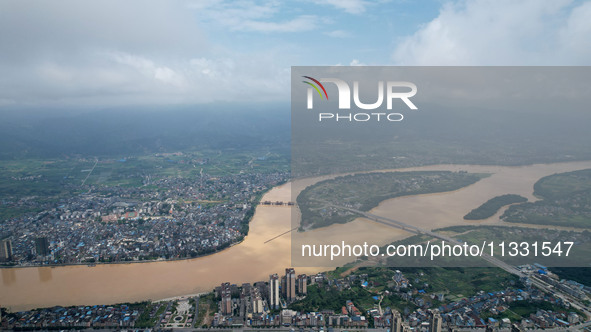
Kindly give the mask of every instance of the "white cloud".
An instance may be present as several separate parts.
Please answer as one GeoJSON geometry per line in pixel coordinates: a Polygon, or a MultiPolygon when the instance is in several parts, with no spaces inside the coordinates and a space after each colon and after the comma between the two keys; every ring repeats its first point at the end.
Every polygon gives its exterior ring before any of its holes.
{"type": "Polygon", "coordinates": [[[367,64],[363,63],[357,59],[353,59],[350,63],[349,65],[352,66],[367,66],[365,65],[367,64]]]}
{"type": "Polygon", "coordinates": [[[154,79],[165,84],[169,84],[181,88],[186,85],[185,78],[177,73],[169,67],[156,65],[153,61],[139,56],[123,53],[112,53],[108,54],[113,60],[119,63],[133,67],[146,76],[154,79]]]}
{"type": "Polygon", "coordinates": [[[0,59],[6,61],[23,62],[39,56],[47,57],[67,55],[74,56],[91,48],[98,50],[106,48],[136,53],[143,52],[173,52],[184,53],[202,50],[207,43],[201,29],[191,13],[177,1],[156,0],[148,2],[137,0],[122,1],[110,0],[95,1],[59,0],[37,3],[15,0],[2,0],[0,4],[0,38],[3,47],[0,59]]]}
{"type": "MultiPolygon", "coordinates": [[[[207,14],[199,8],[188,9],[186,0],[146,2],[138,0],[120,2],[112,0],[81,2],[74,0],[56,0],[49,3],[34,3],[7,0],[0,2],[0,40],[3,47],[0,56],[0,107],[23,106],[84,106],[135,105],[224,101],[238,101],[289,100],[289,73],[290,55],[284,49],[270,45],[262,49],[252,49],[247,53],[234,51],[232,45],[210,42],[205,36],[199,16],[207,14]]],[[[303,15],[277,23],[265,19],[277,11],[275,3],[266,3],[264,7],[254,4],[250,11],[247,5],[225,14],[228,20],[230,16],[251,18],[241,21],[242,28],[261,31],[289,31],[304,30],[313,27],[312,17],[303,15]]],[[[220,1],[201,2],[202,7],[216,6],[220,1]]]]}
{"type": "Polygon", "coordinates": [[[351,34],[343,30],[332,30],[334,31],[327,32],[324,34],[330,37],[337,38],[347,38],[351,37],[351,34]]]}
{"type": "Polygon", "coordinates": [[[333,6],[338,9],[343,10],[348,13],[355,14],[360,14],[365,12],[368,2],[364,0],[315,0],[314,2],[318,4],[324,4],[333,6]]]}
{"type": "Polygon", "coordinates": [[[449,3],[443,6],[437,18],[426,24],[411,36],[400,41],[393,54],[393,61],[399,65],[578,65],[590,63],[591,47],[588,39],[591,34],[591,2],[586,2],[581,4],[566,0],[529,0],[523,1],[501,0],[475,0],[449,3]]]}
{"type": "Polygon", "coordinates": [[[307,31],[311,30],[316,29],[318,20],[316,16],[310,15],[303,15],[287,21],[277,22],[249,21],[245,21],[238,25],[238,28],[244,29],[252,31],[267,32],[294,32],[307,31]]]}
{"type": "Polygon", "coordinates": [[[255,2],[249,1],[233,1],[212,0],[204,2],[200,1],[191,2],[188,7],[197,9],[197,16],[206,22],[214,24],[220,24],[233,31],[274,32],[294,32],[307,31],[315,29],[319,20],[315,15],[299,15],[292,18],[278,18],[280,12],[280,3],[276,1],[255,2]]]}
{"type": "Polygon", "coordinates": [[[290,90],[289,67],[285,67],[272,61],[279,55],[270,50],[265,54],[243,55],[209,58],[192,58],[186,71],[190,81],[191,90],[194,94],[193,98],[206,102],[221,101],[275,101],[288,99],[290,90]]]}

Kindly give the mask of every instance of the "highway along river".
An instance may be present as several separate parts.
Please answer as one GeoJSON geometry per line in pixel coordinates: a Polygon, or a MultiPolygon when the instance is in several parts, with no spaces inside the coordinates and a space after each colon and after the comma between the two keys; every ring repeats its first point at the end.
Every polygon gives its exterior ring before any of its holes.
{"type": "MultiPolygon", "coordinates": [[[[85,265],[50,267],[1,268],[0,305],[14,311],[58,305],[84,305],[155,300],[179,295],[206,292],[222,282],[240,283],[267,280],[270,273],[281,273],[291,265],[291,236],[295,244],[311,241],[339,242],[343,240],[355,243],[360,239],[371,240],[373,244],[382,245],[410,235],[406,232],[360,218],[344,225],[326,227],[301,234],[294,232],[269,240],[293,228],[291,220],[293,207],[259,206],[251,222],[249,234],[243,242],[218,253],[194,259],[180,261],[98,265],[91,267],[85,265]]],[[[556,173],[591,168],[591,161],[511,167],[468,165],[439,165],[401,169],[397,171],[420,170],[445,170],[492,173],[493,175],[472,185],[453,192],[402,197],[385,201],[370,212],[429,229],[468,223],[461,218],[468,212],[494,196],[508,193],[519,194],[533,200],[533,184],[542,177],[556,173]]],[[[318,177],[299,180],[274,188],[263,197],[262,201],[296,201],[292,196],[292,185],[294,193],[326,177],[318,177]]],[[[297,273],[313,273],[330,269],[325,267],[303,268],[295,266],[297,273]]],[[[499,222],[497,215],[486,223],[499,222]]]]}

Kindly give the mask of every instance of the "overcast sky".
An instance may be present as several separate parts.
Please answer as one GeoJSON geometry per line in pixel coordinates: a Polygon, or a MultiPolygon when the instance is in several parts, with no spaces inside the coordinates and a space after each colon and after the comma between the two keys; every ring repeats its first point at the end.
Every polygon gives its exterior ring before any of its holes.
{"type": "Polygon", "coordinates": [[[27,107],[89,107],[227,102],[288,102],[290,94],[289,79],[291,65],[591,65],[591,1],[549,0],[475,0],[471,1],[349,0],[237,1],[212,0],[108,1],[53,0],[44,1],[1,0],[0,8],[0,109],[27,107]]]}

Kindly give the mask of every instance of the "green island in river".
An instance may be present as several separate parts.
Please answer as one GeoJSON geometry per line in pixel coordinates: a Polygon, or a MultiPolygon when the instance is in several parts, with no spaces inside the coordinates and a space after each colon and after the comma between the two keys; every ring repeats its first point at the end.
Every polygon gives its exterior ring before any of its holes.
{"type": "Polygon", "coordinates": [[[383,172],[365,173],[343,176],[319,182],[303,190],[297,199],[302,216],[300,230],[324,227],[332,224],[349,222],[357,218],[356,214],[336,208],[331,205],[340,205],[354,208],[363,211],[369,211],[385,200],[403,196],[453,191],[468,186],[489,175],[488,174],[442,171],[415,171],[413,172],[383,172]]]}
{"type": "Polygon", "coordinates": [[[486,219],[494,215],[500,209],[504,206],[512,204],[519,203],[527,202],[527,198],[519,195],[511,194],[507,194],[505,195],[497,196],[487,201],[477,208],[473,210],[464,216],[464,220],[479,220],[486,219]]]}
{"type": "Polygon", "coordinates": [[[503,221],[515,223],[567,226],[581,228],[587,228],[591,226],[591,168],[577,171],[556,174],[545,177],[536,182],[534,186],[534,195],[543,199],[532,203],[529,202],[509,207],[501,217],[503,221]]]}

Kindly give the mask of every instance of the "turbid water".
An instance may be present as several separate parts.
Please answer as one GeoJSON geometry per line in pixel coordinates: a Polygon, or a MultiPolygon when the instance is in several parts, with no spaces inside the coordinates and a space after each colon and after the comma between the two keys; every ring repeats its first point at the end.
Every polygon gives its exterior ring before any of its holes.
{"type": "MultiPolygon", "coordinates": [[[[302,233],[293,232],[265,243],[270,239],[293,228],[299,221],[292,222],[292,208],[259,206],[251,222],[249,234],[244,241],[221,252],[199,258],[179,261],[99,265],[93,267],[83,266],[37,267],[1,269],[2,281],[0,285],[0,306],[18,310],[59,305],[106,304],[164,298],[185,294],[191,294],[208,291],[222,282],[240,283],[266,280],[271,273],[281,273],[291,265],[291,250],[292,238],[295,247],[301,243],[339,243],[344,240],[351,244],[366,241],[380,245],[409,236],[407,232],[386,226],[361,218],[343,225],[337,225],[302,233]]],[[[492,173],[491,176],[465,188],[451,192],[402,197],[385,201],[370,212],[426,228],[431,229],[448,226],[469,224],[462,218],[466,213],[493,197],[507,193],[518,194],[534,201],[533,184],[542,177],[556,173],[591,168],[591,161],[511,167],[468,165],[439,165],[402,169],[397,171],[424,170],[444,170],[492,173]]],[[[328,177],[318,177],[299,180],[272,189],[262,199],[272,201],[292,201],[292,190],[295,195],[307,186],[328,177]]],[[[312,273],[326,270],[326,267],[303,268],[296,266],[296,273],[312,273]]],[[[498,222],[498,214],[486,220],[487,225],[498,222]]]]}

